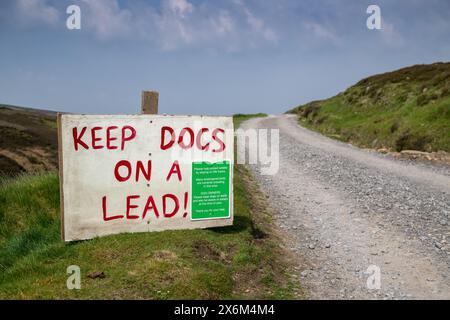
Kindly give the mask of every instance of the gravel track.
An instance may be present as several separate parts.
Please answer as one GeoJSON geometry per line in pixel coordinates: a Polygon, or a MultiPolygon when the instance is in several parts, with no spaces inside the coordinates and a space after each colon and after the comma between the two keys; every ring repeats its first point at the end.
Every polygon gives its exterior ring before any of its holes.
{"type": "Polygon", "coordinates": [[[299,126],[294,116],[283,115],[249,120],[243,124],[243,128],[269,128],[280,129],[280,168],[276,175],[268,176],[262,175],[260,166],[253,164],[252,169],[276,212],[276,222],[285,231],[287,246],[307,262],[299,267],[299,274],[312,299],[450,299],[450,167],[394,159],[390,156],[359,149],[353,146],[333,140],[299,126]],[[366,272],[370,265],[378,266],[381,271],[381,289],[368,289],[366,283],[369,276],[366,272]]]}

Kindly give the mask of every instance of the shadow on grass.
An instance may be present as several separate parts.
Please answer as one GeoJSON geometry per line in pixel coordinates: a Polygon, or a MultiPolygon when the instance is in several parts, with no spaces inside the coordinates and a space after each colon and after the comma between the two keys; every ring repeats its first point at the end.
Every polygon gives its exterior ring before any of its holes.
{"type": "Polygon", "coordinates": [[[211,230],[217,233],[224,234],[230,234],[239,233],[248,229],[252,227],[252,223],[250,218],[245,216],[235,216],[234,218],[233,225],[231,226],[219,227],[215,228],[211,228],[211,230]]]}

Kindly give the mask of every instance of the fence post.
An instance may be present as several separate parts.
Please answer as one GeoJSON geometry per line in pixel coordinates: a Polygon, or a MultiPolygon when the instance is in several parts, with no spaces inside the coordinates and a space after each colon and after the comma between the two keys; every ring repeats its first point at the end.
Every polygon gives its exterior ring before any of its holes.
{"type": "Polygon", "coordinates": [[[142,114],[158,114],[158,107],[159,93],[155,91],[142,91],[141,110],[142,114]]]}

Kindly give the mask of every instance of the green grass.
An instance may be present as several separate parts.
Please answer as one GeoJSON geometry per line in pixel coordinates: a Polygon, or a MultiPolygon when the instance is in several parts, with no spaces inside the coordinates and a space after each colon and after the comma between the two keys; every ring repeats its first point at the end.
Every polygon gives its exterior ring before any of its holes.
{"type": "Polygon", "coordinates": [[[415,66],[384,74],[364,79],[337,96],[321,101],[315,101],[291,110],[299,115],[300,122],[305,126],[329,136],[365,147],[374,148],[385,148],[398,151],[409,149],[424,151],[450,151],[450,63],[439,63],[435,64],[415,66]]]}
{"type": "Polygon", "coordinates": [[[258,113],[256,114],[236,114],[233,116],[235,129],[236,128],[238,128],[242,122],[248,120],[252,118],[259,117],[267,117],[267,114],[263,113],[258,113]]]}
{"type": "Polygon", "coordinates": [[[122,234],[66,244],[60,240],[59,199],[58,178],[56,172],[2,179],[0,187],[0,299],[240,299],[244,298],[273,299],[296,298],[297,286],[289,277],[287,263],[283,262],[283,254],[277,244],[277,240],[270,233],[270,215],[261,206],[263,202],[254,200],[258,192],[247,169],[242,166],[235,166],[234,193],[235,221],[234,226],[201,230],[188,230],[133,234],[122,234]],[[66,286],[66,268],[71,265],[79,265],[82,275],[81,290],[68,290],[66,286]],[[93,271],[103,271],[107,277],[101,279],[91,279],[86,276],[93,271]],[[260,234],[269,235],[261,239],[260,234]]]}

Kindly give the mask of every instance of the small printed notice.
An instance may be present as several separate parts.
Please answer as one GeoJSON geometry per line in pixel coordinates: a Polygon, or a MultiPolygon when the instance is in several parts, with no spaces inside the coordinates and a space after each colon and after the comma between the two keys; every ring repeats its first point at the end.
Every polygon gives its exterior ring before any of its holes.
{"type": "Polygon", "coordinates": [[[192,197],[191,220],[197,220],[207,219],[230,218],[230,161],[224,161],[219,163],[197,162],[192,163],[192,197]]]}

